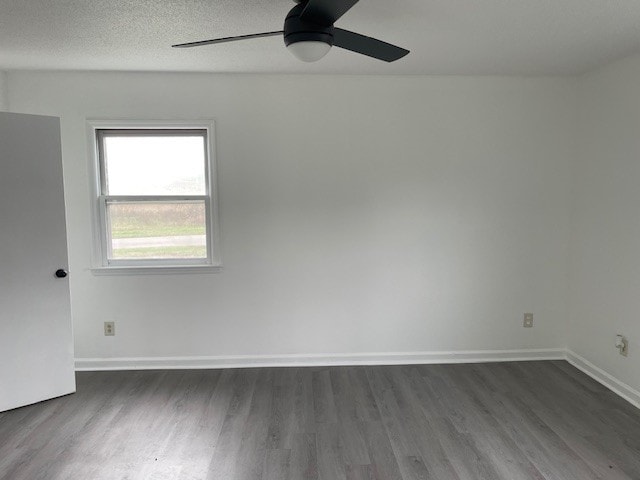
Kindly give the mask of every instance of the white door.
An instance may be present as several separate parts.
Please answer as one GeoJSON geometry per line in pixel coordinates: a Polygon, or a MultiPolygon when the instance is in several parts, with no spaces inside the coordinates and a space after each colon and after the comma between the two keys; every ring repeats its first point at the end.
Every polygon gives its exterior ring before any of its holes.
{"type": "Polygon", "coordinates": [[[68,267],[61,155],[60,124],[58,118],[0,112],[0,412],[74,392],[75,386],[72,331],[68,277],[64,277],[64,271],[55,273],[68,267]]]}

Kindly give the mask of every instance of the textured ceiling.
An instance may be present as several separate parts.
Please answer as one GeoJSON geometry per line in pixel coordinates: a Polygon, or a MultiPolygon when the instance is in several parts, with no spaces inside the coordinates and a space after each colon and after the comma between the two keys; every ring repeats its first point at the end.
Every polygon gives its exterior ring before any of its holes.
{"type": "Polygon", "coordinates": [[[640,51],[640,0],[362,0],[338,22],[337,26],[394,43],[412,50],[410,55],[391,65],[335,48],[319,63],[307,64],[295,60],[286,50],[280,37],[266,38],[188,49],[171,49],[173,43],[281,29],[286,12],[295,4],[290,0],[0,0],[0,69],[110,70],[293,73],[472,74],[546,75],[581,73],[614,59],[640,51]]]}

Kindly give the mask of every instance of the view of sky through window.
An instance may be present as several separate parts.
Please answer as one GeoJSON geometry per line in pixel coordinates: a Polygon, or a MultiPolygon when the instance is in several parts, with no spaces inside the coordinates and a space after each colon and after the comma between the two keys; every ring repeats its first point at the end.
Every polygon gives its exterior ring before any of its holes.
{"type": "Polygon", "coordinates": [[[109,135],[104,138],[104,152],[108,195],[206,195],[204,136],[113,136],[109,135]]]}

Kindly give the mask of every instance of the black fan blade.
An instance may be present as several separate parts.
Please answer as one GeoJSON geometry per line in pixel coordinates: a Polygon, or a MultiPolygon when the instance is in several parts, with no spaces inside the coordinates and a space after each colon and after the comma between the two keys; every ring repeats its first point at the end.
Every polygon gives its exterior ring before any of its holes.
{"type": "Polygon", "coordinates": [[[331,26],[359,1],[357,0],[309,0],[300,15],[301,20],[325,26],[331,26]]]}
{"type": "Polygon", "coordinates": [[[406,56],[409,52],[409,50],[369,37],[339,28],[335,28],[333,45],[345,49],[381,60],[388,62],[392,62],[406,56]]]}
{"type": "Polygon", "coordinates": [[[230,37],[227,37],[215,39],[199,41],[172,45],[172,47],[179,48],[184,48],[200,46],[213,44],[230,42],[238,40],[242,40],[254,38],[267,37],[271,36],[282,35],[284,31],[276,31],[272,32],[269,32],[230,37]]]}

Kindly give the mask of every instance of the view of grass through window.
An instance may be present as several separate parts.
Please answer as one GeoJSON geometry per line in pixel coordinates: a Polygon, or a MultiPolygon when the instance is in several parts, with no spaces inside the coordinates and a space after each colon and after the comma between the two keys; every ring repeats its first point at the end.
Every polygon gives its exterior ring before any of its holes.
{"type": "Polygon", "coordinates": [[[206,214],[204,201],[191,201],[187,202],[111,203],[107,205],[111,235],[112,259],[207,258],[206,237],[206,214]]]}

